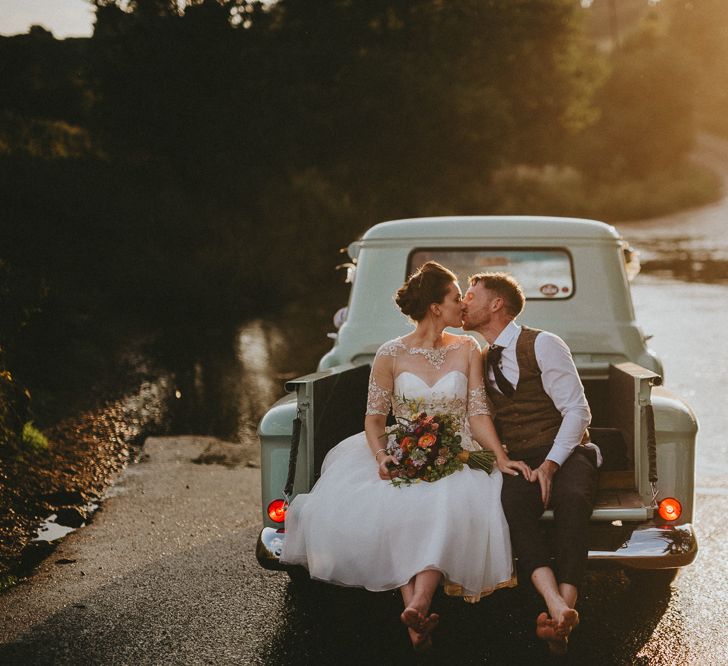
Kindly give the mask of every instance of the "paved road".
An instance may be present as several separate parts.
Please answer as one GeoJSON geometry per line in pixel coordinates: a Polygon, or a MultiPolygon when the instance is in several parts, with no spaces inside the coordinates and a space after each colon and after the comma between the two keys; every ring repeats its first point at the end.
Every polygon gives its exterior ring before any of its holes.
{"type": "MultiPolygon", "coordinates": [[[[249,450],[235,466],[193,464],[211,440],[193,438],[149,439],[142,463],[130,467],[91,525],[69,536],[32,578],[0,597],[0,664],[391,664],[412,661],[407,642],[396,619],[399,603],[395,593],[376,594],[330,587],[300,590],[290,585],[286,575],[261,571],[252,556],[258,524],[259,470],[245,466],[249,450]]],[[[667,271],[638,277],[633,289],[637,316],[646,331],[656,335],[651,343],[665,361],[668,386],[688,397],[701,422],[698,474],[697,526],[701,548],[698,560],[669,587],[632,581],[619,572],[591,572],[584,586],[581,604],[582,621],[564,664],[728,664],[728,556],[724,517],[728,512],[728,467],[726,452],[728,345],[722,341],[728,325],[728,280],[702,275],[699,264],[689,283],[667,271]]],[[[500,592],[474,606],[442,597],[435,603],[444,616],[430,663],[536,664],[546,660],[542,646],[533,638],[532,621],[539,607],[527,589],[500,592]]],[[[728,262],[728,199],[714,206],[648,223],[623,225],[623,231],[653,264],[679,246],[691,262],[728,262]]],[[[702,155],[728,166],[728,148],[720,141],[702,155]]],[[[240,452],[220,444],[218,454],[239,456],[240,452]]]]}

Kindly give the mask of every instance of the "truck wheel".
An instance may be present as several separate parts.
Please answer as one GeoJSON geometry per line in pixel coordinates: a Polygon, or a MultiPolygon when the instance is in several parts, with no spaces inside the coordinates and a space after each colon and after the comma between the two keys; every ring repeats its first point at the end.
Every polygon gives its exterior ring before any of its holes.
{"type": "Polygon", "coordinates": [[[642,588],[649,588],[653,589],[668,588],[678,574],[679,569],[657,569],[653,570],[641,569],[625,568],[624,572],[629,579],[632,585],[642,588]]]}

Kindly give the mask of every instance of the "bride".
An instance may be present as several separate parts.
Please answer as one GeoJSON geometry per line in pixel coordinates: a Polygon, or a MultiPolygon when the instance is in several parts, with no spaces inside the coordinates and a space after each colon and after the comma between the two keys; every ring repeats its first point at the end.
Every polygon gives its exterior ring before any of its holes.
{"type": "Polygon", "coordinates": [[[463,305],[455,274],[432,260],[419,268],[398,291],[395,299],[401,311],[416,323],[415,331],[380,346],[371,370],[364,432],[345,439],[327,454],[320,478],[309,494],[300,494],[291,502],[286,515],[286,537],[281,562],[306,566],[314,579],[376,591],[399,588],[405,606],[400,618],[407,627],[413,647],[418,650],[431,646],[430,635],[440,618],[429,610],[436,587],[443,581],[446,593],[463,595],[468,601],[476,601],[500,587],[515,585],[508,528],[500,503],[501,473],[530,475],[524,462],[509,460],[494,430],[483,385],[483,369],[479,345],[470,337],[445,333],[445,327],[461,327],[463,305]],[[404,400],[420,399],[427,414],[448,413],[458,417],[463,449],[477,450],[484,447],[496,453],[496,467],[491,474],[467,467],[437,481],[396,487],[390,483],[390,465],[396,462],[386,451],[385,424],[391,408],[395,416],[403,415],[404,400]],[[346,505],[346,519],[341,518],[340,507],[346,505]]]}

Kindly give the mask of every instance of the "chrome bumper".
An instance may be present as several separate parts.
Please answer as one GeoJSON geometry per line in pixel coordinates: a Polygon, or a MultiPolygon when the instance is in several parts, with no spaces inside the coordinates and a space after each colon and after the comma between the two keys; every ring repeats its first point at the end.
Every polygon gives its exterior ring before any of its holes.
{"type": "Polygon", "coordinates": [[[280,562],[280,558],[285,538],[285,531],[265,526],[259,535],[256,546],[256,557],[259,563],[263,568],[271,570],[286,570],[288,567],[280,562]]]}
{"type": "Polygon", "coordinates": [[[692,524],[672,526],[656,526],[634,530],[623,544],[614,550],[589,550],[589,563],[602,563],[630,567],[637,569],[669,569],[683,567],[693,562],[698,553],[698,543],[692,524]]]}
{"type": "MultiPolygon", "coordinates": [[[[589,550],[589,563],[613,564],[619,566],[626,566],[638,569],[667,569],[683,567],[692,563],[698,552],[697,540],[692,524],[675,526],[658,526],[635,529],[621,546],[613,550],[589,550]]],[[[285,570],[290,568],[279,561],[285,538],[285,531],[267,527],[260,532],[256,546],[256,558],[262,567],[271,570],[285,570]]]]}

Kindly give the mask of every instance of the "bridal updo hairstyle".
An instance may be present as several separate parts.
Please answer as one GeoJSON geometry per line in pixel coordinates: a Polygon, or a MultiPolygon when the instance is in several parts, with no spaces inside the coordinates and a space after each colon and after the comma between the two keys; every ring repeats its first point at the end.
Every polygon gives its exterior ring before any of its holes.
{"type": "Polygon", "coordinates": [[[457,281],[457,276],[452,272],[435,261],[428,261],[417,269],[397,292],[395,296],[395,301],[403,314],[418,322],[424,319],[431,304],[443,302],[451,284],[457,281]]]}

